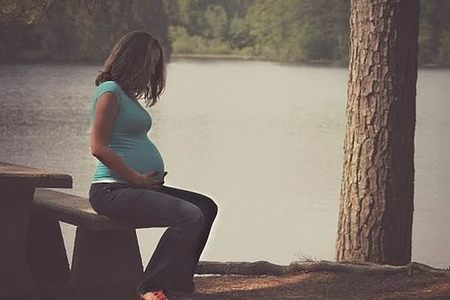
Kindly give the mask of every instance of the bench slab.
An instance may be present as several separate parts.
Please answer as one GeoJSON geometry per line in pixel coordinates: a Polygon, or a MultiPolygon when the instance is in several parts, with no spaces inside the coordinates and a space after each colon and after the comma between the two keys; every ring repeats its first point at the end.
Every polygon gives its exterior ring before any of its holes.
{"type": "Polygon", "coordinates": [[[57,219],[63,222],[97,231],[133,229],[134,227],[127,223],[117,220],[112,220],[105,216],[100,215],[92,209],[88,199],[83,197],[44,188],[36,188],[35,191],[33,203],[35,208],[44,210],[52,215],[57,219]]]}
{"type": "Polygon", "coordinates": [[[33,201],[33,216],[28,241],[28,259],[34,274],[41,283],[61,284],[69,281],[71,285],[79,287],[91,287],[123,285],[134,288],[143,272],[142,262],[135,228],[129,224],[97,214],[92,208],[87,198],[43,188],[36,188],[33,201]],[[68,271],[68,264],[61,232],[58,221],[60,221],[77,226],[72,261],[72,269],[68,271]]]}
{"type": "Polygon", "coordinates": [[[36,187],[44,187],[67,188],[72,188],[72,178],[70,175],[58,173],[48,170],[44,169],[25,166],[4,162],[0,162],[0,184],[8,184],[6,185],[17,184],[26,185],[36,187]]]}

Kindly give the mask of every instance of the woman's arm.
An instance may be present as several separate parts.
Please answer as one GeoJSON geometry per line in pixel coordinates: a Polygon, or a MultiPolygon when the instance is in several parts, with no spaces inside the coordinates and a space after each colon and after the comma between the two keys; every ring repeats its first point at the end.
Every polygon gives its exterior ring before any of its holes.
{"type": "Polygon", "coordinates": [[[92,154],[106,165],[110,169],[130,183],[139,186],[153,188],[162,185],[163,181],[151,180],[151,176],[156,174],[156,172],[152,172],[141,174],[135,171],[125,163],[125,161],[112,150],[108,145],[108,143],[113,124],[118,112],[118,101],[115,95],[111,92],[106,92],[101,95],[97,101],[93,121],[91,137],[91,150],[92,154]]]}

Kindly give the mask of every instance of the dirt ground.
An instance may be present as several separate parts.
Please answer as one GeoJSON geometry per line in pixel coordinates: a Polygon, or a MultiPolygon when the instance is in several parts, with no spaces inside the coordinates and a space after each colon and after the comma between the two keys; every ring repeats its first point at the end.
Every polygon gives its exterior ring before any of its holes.
{"type": "MultiPolygon", "coordinates": [[[[194,298],[199,300],[212,299],[222,300],[227,299],[332,299],[450,299],[450,276],[441,276],[424,273],[415,273],[410,276],[403,274],[388,275],[384,276],[362,275],[355,273],[321,272],[306,272],[295,275],[277,276],[248,276],[238,275],[216,276],[199,276],[195,278],[197,292],[194,298]]],[[[101,290],[77,292],[65,290],[58,290],[42,292],[38,295],[20,295],[16,297],[3,298],[8,300],[135,300],[132,292],[121,289],[111,289],[107,290],[101,290]]]]}
{"type": "Polygon", "coordinates": [[[209,299],[450,299],[450,277],[439,277],[427,274],[415,274],[411,277],[401,274],[386,276],[382,278],[365,275],[340,273],[317,272],[286,276],[231,276],[203,277],[197,278],[198,300],[209,299]]]}

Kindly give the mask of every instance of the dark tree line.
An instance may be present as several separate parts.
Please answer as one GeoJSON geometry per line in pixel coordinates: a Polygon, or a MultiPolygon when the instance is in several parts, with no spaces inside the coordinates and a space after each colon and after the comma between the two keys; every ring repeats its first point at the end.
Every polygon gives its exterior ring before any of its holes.
{"type": "Polygon", "coordinates": [[[348,1],[334,0],[312,0],[266,1],[260,0],[234,1],[222,0],[210,1],[200,0],[186,1],[165,1],[170,22],[170,34],[173,42],[174,52],[192,54],[200,53],[213,54],[233,54],[287,61],[345,61],[348,50],[348,28],[349,6],[348,1]]]}
{"type": "MultiPolygon", "coordinates": [[[[321,61],[348,64],[350,1],[346,0],[231,0],[165,0],[166,11],[169,18],[169,30],[174,52],[178,54],[224,54],[259,57],[285,61],[321,61]]],[[[450,66],[450,0],[420,0],[419,64],[433,66],[450,66]]]]}
{"type": "MultiPolygon", "coordinates": [[[[168,55],[225,55],[245,57],[254,57],[273,60],[307,62],[324,62],[344,65],[348,64],[350,0],[285,0],[281,1],[267,0],[0,0],[0,60],[102,60],[116,39],[125,32],[141,28],[148,29],[161,39],[168,55]]],[[[420,0],[419,64],[423,66],[450,66],[450,0],[420,0]]]]}
{"type": "Polygon", "coordinates": [[[162,0],[61,0],[41,0],[41,2],[49,4],[37,8],[32,0],[12,1],[21,3],[27,13],[19,13],[23,10],[18,6],[5,11],[5,5],[0,6],[0,60],[6,61],[17,60],[29,60],[33,61],[46,60],[56,61],[63,60],[86,61],[98,61],[104,59],[118,38],[129,31],[137,29],[147,29],[160,39],[167,52],[171,51],[168,39],[168,22],[162,0]],[[14,9],[20,12],[15,13],[14,9]]]}

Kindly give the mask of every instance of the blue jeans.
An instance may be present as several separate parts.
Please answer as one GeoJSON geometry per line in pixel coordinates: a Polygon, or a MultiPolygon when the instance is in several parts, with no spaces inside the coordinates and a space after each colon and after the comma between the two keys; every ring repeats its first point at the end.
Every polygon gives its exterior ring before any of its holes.
{"type": "Polygon", "coordinates": [[[143,293],[156,289],[162,289],[167,293],[193,293],[195,288],[193,278],[196,267],[209,235],[211,227],[216,216],[218,208],[214,201],[207,196],[194,192],[167,186],[163,186],[159,191],[136,187],[126,183],[92,183],[89,192],[89,200],[95,212],[113,219],[119,219],[129,223],[136,228],[155,227],[168,227],[162,236],[151,258],[137,287],[137,293],[143,293]]]}

